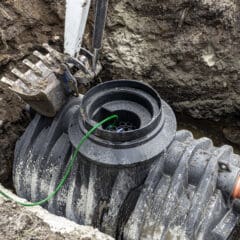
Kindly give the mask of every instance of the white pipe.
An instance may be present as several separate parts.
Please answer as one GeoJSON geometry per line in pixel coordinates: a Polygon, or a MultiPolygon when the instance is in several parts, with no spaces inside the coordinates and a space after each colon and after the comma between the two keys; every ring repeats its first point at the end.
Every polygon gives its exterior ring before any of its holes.
{"type": "Polygon", "coordinates": [[[66,3],[65,27],[64,40],[64,52],[69,55],[73,57],[77,56],[81,48],[84,33],[88,16],[89,10],[91,4],[91,0],[67,0],[66,3]]]}

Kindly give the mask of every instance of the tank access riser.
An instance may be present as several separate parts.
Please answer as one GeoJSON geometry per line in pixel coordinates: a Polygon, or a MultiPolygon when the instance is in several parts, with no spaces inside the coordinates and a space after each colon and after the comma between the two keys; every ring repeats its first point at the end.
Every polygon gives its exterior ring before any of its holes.
{"type": "Polygon", "coordinates": [[[80,149],[78,157],[70,176],[64,186],[56,196],[44,207],[54,214],[64,216],[81,224],[94,226],[118,239],[205,239],[209,240],[214,239],[224,240],[228,238],[239,219],[239,200],[231,198],[239,175],[240,163],[240,156],[234,154],[231,146],[215,147],[209,138],[194,139],[190,132],[184,130],[176,132],[176,121],[173,111],[158,95],[154,90],[147,85],[136,81],[117,80],[101,84],[91,90],[83,97],[70,99],[63,109],[52,119],[37,114],[17,144],[15,151],[15,156],[13,172],[14,184],[18,195],[32,201],[37,201],[45,197],[54,190],[62,177],[67,164],[76,146],[82,137],[90,127],[107,116],[113,114],[118,114],[120,119],[116,122],[98,129],[80,149]]]}

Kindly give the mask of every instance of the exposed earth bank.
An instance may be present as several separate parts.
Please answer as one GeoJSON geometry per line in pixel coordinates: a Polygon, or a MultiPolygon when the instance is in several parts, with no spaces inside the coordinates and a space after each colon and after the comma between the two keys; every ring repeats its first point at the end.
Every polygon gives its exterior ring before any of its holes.
{"type": "Polygon", "coordinates": [[[233,0],[166,0],[162,1],[156,0],[121,0],[111,0],[103,54],[106,72],[105,78],[127,78],[142,79],[149,83],[157,89],[163,98],[169,102],[176,111],[184,112],[196,118],[208,118],[216,120],[239,112],[240,96],[240,81],[239,77],[240,65],[240,43],[239,12],[240,2],[233,0]]]}
{"type": "MultiPolygon", "coordinates": [[[[224,123],[216,125],[216,131],[221,132],[230,143],[235,143],[239,148],[240,130],[239,112],[240,96],[240,81],[239,77],[240,65],[240,20],[239,16],[240,2],[233,0],[143,0],[109,0],[109,12],[101,57],[104,68],[100,76],[102,80],[122,78],[135,79],[140,79],[149,83],[158,90],[162,97],[170,103],[174,110],[194,118],[212,120],[224,123]]],[[[48,42],[60,49],[62,45],[64,10],[65,0],[6,0],[0,2],[0,77],[10,71],[16,65],[21,65],[22,59],[28,56],[33,50],[38,49],[42,43],[48,42]]],[[[15,143],[24,130],[30,119],[29,115],[24,109],[25,105],[18,97],[10,93],[5,86],[0,85],[0,182],[9,183],[15,143]]],[[[89,40],[92,23],[92,17],[88,25],[85,44],[90,47],[89,40]]],[[[4,208],[9,209],[9,203],[4,203],[4,208]]]]}
{"type": "MultiPolygon", "coordinates": [[[[61,37],[63,28],[62,23],[57,14],[51,7],[51,4],[44,3],[44,1],[34,0],[27,1],[23,0],[8,0],[0,2],[0,77],[7,73],[11,78],[10,69],[20,65],[23,58],[28,56],[34,49],[38,49],[43,42],[49,41],[57,46],[61,46],[61,37]]],[[[29,121],[29,117],[27,113],[24,109],[25,105],[20,99],[9,91],[6,86],[0,84],[0,167],[0,182],[5,183],[9,183],[11,178],[11,169],[13,157],[13,152],[16,141],[23,132],[29,121]]]]}

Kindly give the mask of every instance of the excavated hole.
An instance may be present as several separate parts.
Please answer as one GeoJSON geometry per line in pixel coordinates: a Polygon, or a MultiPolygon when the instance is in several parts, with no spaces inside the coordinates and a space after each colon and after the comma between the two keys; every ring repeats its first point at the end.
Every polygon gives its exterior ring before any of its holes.
{"type": "MultiPolygon", "coordinates": [[[[190,118],[183,118],[179,117],[178,121],[179,128],[184,129],[182,128],[188,129],[192,131],[195,137],[200,137],[204,136],[209,137],[213,140],[215,145],[220,146],[220,145],[229,144],[234,147],[235,152],[240,152],[239,144],[234,144],[226,140],[222,133],[223,127],[227,125],[224,123],[220,123],[216,124],[215,122],[210,121],[198,120],[190,118]]],[[[19,121],[10,117],[8,121],[4,127],[0,127],[0,141],[2,148],[0,148],[0,158],[1,168],[6,167],[10,169],[12,168],[12,163],[14,147],[15,143],[17,139],[22,133],[24,129],[28,123],[28,120],[19,121]],[[6,161],[8,162],[8,166],[1,164],[6,161]]],[[[172,14],[179,13],[178,6],[179,8],[179,4],[176,0],[176,7],[174,3],[173,7],[177,10],[169,13],[169,11],[165,11],[165,15],[163,14],[166,19],[170,18],[169,25],[174,27],[174,31],[169,27],[170,31],[166,31],[166,34],[163,36],[166,40],[167,44],[171,43],[172,39],[175,39],[171,36],[174,36],[180,32],[181,36],[185,28],[189,29],[190,34],[194,33],[194,28],[196,24],[194,21],[197,20],[200,24],[204,25],[206,18],[201,18],[202,14],[198,15],[194,13],[196,12],[192,10],[194,18],[191,19],[191,11],[188,12],[186,21],[178,25],[179,27],[178,32],[176,32],[175,27],[177,25],[172,23],[171,20],[176,21],[178,20],[178,17],[173,17],[172,14]],[[201,17],[199,22],[199,16],[201,17]]],[[[24,43],[27,47],[27,36],[29,39],[27,32],[31,32],[39,38],[40,38],[39,42],[41,42],[47,38],[39,34],[40,31],[45,31],[46,35],[52,33],[56,34],[56,30],[60,22],[56,24],[52,23],[52,26],[54,26],[55,30],[49,29],[42,29],[42,21],[47,19],[40,18],[37,22],[41,21],[40,22],[40,27],[37,23],[35,28],[29,27],[29,31],[24,31],[24,43]]],[[[0,178],[0,182],[4,183],[5,186],[11,187],[12,175],[11,171],[7,170],[4,179],[0,178]]],[[[19,105],[10,99],[7,105],[3,107],[0,105],[1,110],[5,110],[8,112],[15,112],[13,105],[19,105]]],[[[154,66],[151,66],[151,70],[148,75],[142,77],[145,78],[149,78],[149,75],[152,78],[158,70],[157,66],[155,71],[154,66]]],[[[164,59],[166,63],[170,65],[169,70],[173,68],[170,64],[174,64],[174,57],[173,62],[169,61],[169,55],[170,54],[166,53],[164,59]]],[[[148,7],[148,15],[152,15],[160,9],[154,7],[148,7]]],[[[140,14],[146,14],[146,4],[142,4],[138,10],[140,14]],[[143,9],[141,12],[141,8],[143,9]]],[[[110,67],[106,69],[108,77],[117,73],[112,72],[113,66],[109,65],[110,67]]],[[[14,21],[18,23],[22,21],[25,25],[26,21],[24,22],[22,17],[17,20],[19,21],[12,20],[6,19],[8,22],[14,21]]],[[[225,31],[223,34],[217,35],[218,39],[220,35],[223,36],[222,42],[225,43],[226,35],[225,31]]],[[[163,21],[163,28],[168,30],[168,25],[166,25],[168,21],[163,21]]],[[[235,56],[234,53],[231,57],[231,53],[226,49],[225,53],[229,53],[229,56],[226,58],[227,60],[233,56],[235,56]]],[[[214,15],[215,14],[214,10],[209,11],[206,7],[208,13],[206,16],[211,15],[211,11],[214,15]]],[[[2,64],[1,68],[2,72],[6,71],[6,66],[2,64]]],[[[23,6],[32,4],[33,5],[31,1],[26,1],[23,6]]],[[[178,54],[176,54],[180,60],[182,56],[181,52],[178,54]]],[[[219,21],[218,26],[220,33],[221,31],[221,26],[219,21]]],[[[209,38],[209,33],[207,28],[206,31],[207,38],[209,38]]],[[[202,63],[197,65],[197,69],[199,70],[199,66],[202,67],[202,63]]],[[[209,20],[213,22],[215,17],[211,18],[210,16],[209,20]]],[[[194,48],[190,48],[190,52],[192,51],[194,56],[194,48]]],[[[204,33],[201,41],[205,42],[204,33]]],[[[20,36],[16,36],[21,42],[22,37],[20,36]]],[[[181,64],[181,62],[177,58],[176,62],[181,64]]],[[[188,91],[188,85],[183,91],[188,91]]],[[[6,97],[2,95],[0,91],[0,98],[6,97]]],[[[239,239],[239,232],[235,239],[239,239]]],[[[187,68],[187,61],[185,66],[183,62],[182,64],[184,66],[187,68]]],[[[12,52],[17,52],[14,47],[12,52]]],[[[221,6],[220,2],[215,6],[221,6]]],[[[209,68],[209,72],[212,73],[212,69],[209,68]]],[[[190,62],[193,59],[191,54],[190,62]]],[[[225,61],[231,64],[232,61],[225,61]]],[[[114,45],[114,40],[110,42],[114,45]]],[[[174,48],[174,47],[170,50],[174,52],[174,48]]],[[[175,47],[178,51],[179,51],[179,47],[175,47]]],[[[199,49],[197,47],[197,53],[199,53],[199,49]]],[[[109,64],[107,61],[106,60],[105,65],[109,64]]],[[[227,32],[230,31],[226,26],[227,32]]],[[[206,10],[203,9],[202,12],[204,13],[206,10]]],[[[9,11],[8,15],[9,14],[14,11],[9,11]]],[[[34,37],[32,42],[36,43],[35,42],[34,37]]],[[[18,41],[15,45],[17,46],[19,43],[18,41]]],[[[112,24],[115,29],[116,25],[112,24]]],[[[165,49],[166,45],[162,44],[165,49]]],[[[186,35],[186,39],[188,39],[188,35],[186,35]]],[[[30,13],[35,12],[33,11],[29,11],[30,13]]],[[[153,35],[149,34],[150,38],[153,35]]],[[[198,44],[193,45],[198,47],[198,44]]],[[[196,88],[197,92],[200,89],[196,88]]],[[[46,13],[45,18],[48,16],[46,13]]],[[[161,88],[165,91],[164,87],[161,88]]],[[[113,32],[113,29],[109,29],[113,32]]],[[[142,34],[145,34],[144,30],[142,34]]],[[[159,49],[159,43],[157,46],[159,49]]],[[[186,51],[185,47],[183,51],[186,51]]],[[[122,71],[121,67],[119,71],[122,71]]],[[[48,1],[42,1],[45,2],[50,2],[48,1]]],[[[198,8],[193,8],[196,10],[198,8]]],[[[54,16],[54,12],[52,11],[52,12],[54,16]]],[[[21,15],[18,13],[19,17],[21,15]]],[[[158,13],[154,15],[159,15],[158,13]]],[[[45,22],[44,26],[47,24],[45,22]]],[[[3,27],[4,29],[4,25],[2,23],[3,27]]],[[[131,33],[132,37],[134,35],[131,33]]],[[[151,60],[149,64],[151,65],[151,60]]],[[[195,68],[195,63],[193,67],[195,68]]],[[[175,99],[170,99],[173,101],[175,99]]],[[[54,7],[55,5],[53,0],[54,7]]],[[[113,21],[116,22],[116,19],[113,21]]],[[[28,50],[31,52],[31,49],[28,50]]],[[[168,76],[168,73],[165,74],[168,76]]],[[[42,9],[38,9],[39,11],[42,9]]],[[[181,69],[178,65],[179,69],[181,69]]],[[[221,71],[223,71],[221,67],[221,71]]],[[[177,115],[180,116],[182,114],[177,115]]],[[[127,16],[124,12],[123,13],[127,16]]],[[[173,56],[174,54],[170,55],[173,56]]],[[[138,23],[141,24],[141,22],[138,23]]],[[[212,25],[211,28],[212,31],[212,25]]],[[[49,38],[49,36],[46,37],[49,38]]],[[[225,68],[228,69],[228,67],[225,68]]],[[[234,123],[234,121],[231,122],[234,123]]],[[[10,31],[13,32],[15,31],[10,31]]],[[[10,18],[11,19],[11,15],[10,18]]],[[[234,48],[233,49],[234,52],[234,48]]]]}

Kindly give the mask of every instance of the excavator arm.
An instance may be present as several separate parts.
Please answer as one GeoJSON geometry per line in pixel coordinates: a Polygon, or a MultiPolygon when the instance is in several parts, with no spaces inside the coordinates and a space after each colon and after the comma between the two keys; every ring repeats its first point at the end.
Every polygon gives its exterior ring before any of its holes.
{"type": "Polygon", "coordinates": [[[36,60],[34,63],[28,59],[24,59],[23,62],[30,70],[23,72],[15,67],[12,71],[13,75],[17,78],[13,79],[7,75],[2,78],[1,82],[7,85],[9,89],[18,95],[37,112],[45,116],[52,117],[60,110],[67,100],[69,95],[79,96],[78,88],[80,84],[85,84],[94,79],[101,69],[101,65],[98,60],[98,54],[102,44],[104,30],[107,12],[108,0],[96,0],[92,3],[95,8],[95,17],[93,37],[91,49],[86,49],[82,47],[83,38],[91,4],[91,0],[66,0],[66,6],[64,40],[64,53],[59,52],[47,44],[42,44],[48,53],[46,54],[36,51],[32,52],[36,60]]]}

